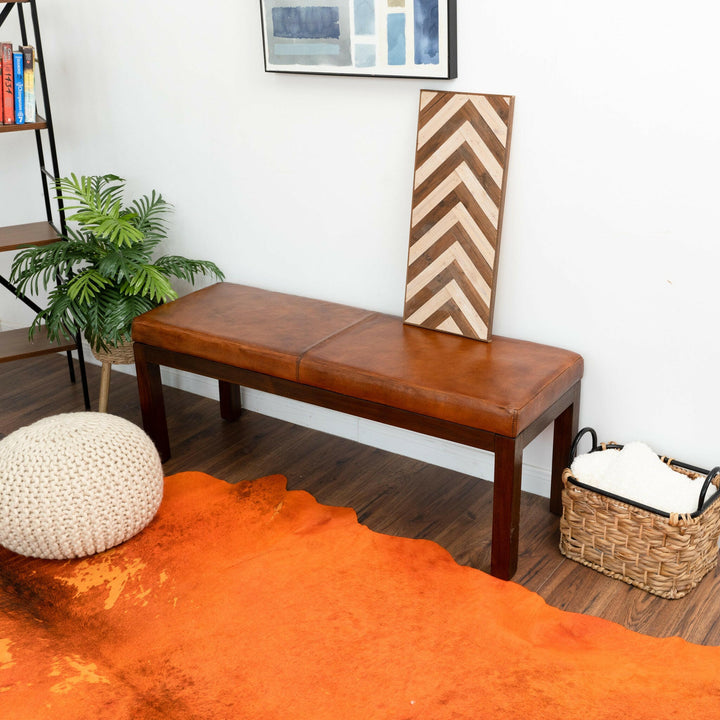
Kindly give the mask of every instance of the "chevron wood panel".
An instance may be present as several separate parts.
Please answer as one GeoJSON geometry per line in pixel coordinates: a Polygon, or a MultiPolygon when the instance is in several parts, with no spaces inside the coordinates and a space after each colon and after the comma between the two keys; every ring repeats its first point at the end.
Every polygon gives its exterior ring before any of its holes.
{"type": "Polygon", "coordinates": [[[494,299],[514,101],[512,96],[473,94],[422,90],[420,100],[404,318],[406,323],[486,341],[491,339],[494,299]]]}

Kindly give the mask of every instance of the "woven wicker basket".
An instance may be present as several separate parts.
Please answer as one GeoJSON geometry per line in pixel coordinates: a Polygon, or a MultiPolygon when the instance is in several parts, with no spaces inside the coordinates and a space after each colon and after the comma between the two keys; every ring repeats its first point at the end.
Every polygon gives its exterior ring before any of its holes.
{"type": "MultiPolygon", "coordinates": [[[[718,487],[720,483],[720,466],[710,472],[663,457],[664,461],[674,470],[699,479],[704,478],[697,511],[691,514],[666,513],[598,490],[582,483],[568,469],[564,470],[562,497],[563,511],[560,524],[560,549],[563,555],[610,576],[667,599],[680,598],[687,594],[718,563],[718,541],[720,531],[720,492],[715,493],[706,501],[705,496],[710,483],[718,487]]],[[[593,435],[593,451],[603,449],[622,449],[617,443],[598,446],[595,432],[589,427],[579,432],[573,444],[571,462],[574,457],[580,439],[587,431],[593,435]]]]}

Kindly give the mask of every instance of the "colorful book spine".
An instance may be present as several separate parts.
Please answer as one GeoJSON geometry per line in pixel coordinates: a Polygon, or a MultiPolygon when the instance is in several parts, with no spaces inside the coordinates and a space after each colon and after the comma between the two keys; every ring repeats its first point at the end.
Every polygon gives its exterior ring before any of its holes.
{"type": "Polygon", "coordinates": [[[35,65],[35,57],[34,48],[30,46],[22,46],[21,49],[23,56],[23,69],[24,91],[25,101],[24,105],[25,111],[25,123],[36,123],[35,77],[34,71],[35,65]]]}
{"type": "Polygon", "coordinates": [[[2,101],[0,104],[0,109],[2,112],[2,120],[3,124],[14,124],[14,82],[13,67],[12,44],[7,42],[0,43],[0,61],[2,72],[2,101]]]}
{"type": "Polygon", "coordinates": [[[14,87],[15,101],[15,124],[25,124],[24,89],[24,74],[23,57],[22,52],[13,52],[14,87]]]}

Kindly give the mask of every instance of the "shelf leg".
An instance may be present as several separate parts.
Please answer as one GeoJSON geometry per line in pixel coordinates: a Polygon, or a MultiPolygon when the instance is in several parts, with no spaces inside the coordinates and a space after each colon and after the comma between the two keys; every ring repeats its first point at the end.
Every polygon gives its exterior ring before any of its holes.
{"type": "Polygon", "coordinates": [[[90,412],[91,406],[88,383],[81,336],[78,334],[76,338],[77,349],[80,373],[85,409],[90,412]]]}
{"type": "Polygon", "coordinates": [[[76,381],[74,366],[73,362],[72,351],[67,351],[66,355],[67,357],[69,373],[70,378],[70,382],[74,384],[76,381]]]}

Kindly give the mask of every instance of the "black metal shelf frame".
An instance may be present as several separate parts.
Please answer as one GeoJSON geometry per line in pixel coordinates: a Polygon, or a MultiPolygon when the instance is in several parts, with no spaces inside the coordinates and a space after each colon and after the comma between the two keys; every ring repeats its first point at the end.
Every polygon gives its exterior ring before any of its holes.
{"type": "MultiPolygon", "coordinates": [[[[34,129],[37,153],[47,221],[59,236],[64,236],[66,232],[66,218],[63,200],[56,195],[57,182],[60,177],[59,167],[48,87],[36,0],[21,0],[7,3],[0,13],[0,28],[16,8],[21,40],[23,45],[33,44],[36,52],[36,67],[39,73],[41,96],[46,127],[34,129]],[[29,42],[28,30],[23,8],[25,4],[29,5],[31,20],[33,43],[29,42]],[[51,163],[51,169],[46,168],[43,133],[46,133],[51,163]],[[56,209],[56,218],[53,209],[53,205],[56,209]]],[[[74,337],[78,357],[84,402],[86,410],[91,409],[81,335],[74,337]]],[[[8,280],[0,275],[0,284],[15,295],[21,301],[36,312],[40,312],[40,307],[32,300],[18,291],[8,280]]],[[[76,381],[72,355],[72,351],[67,351],[67,357],[71,383],[76,381]]]]}

